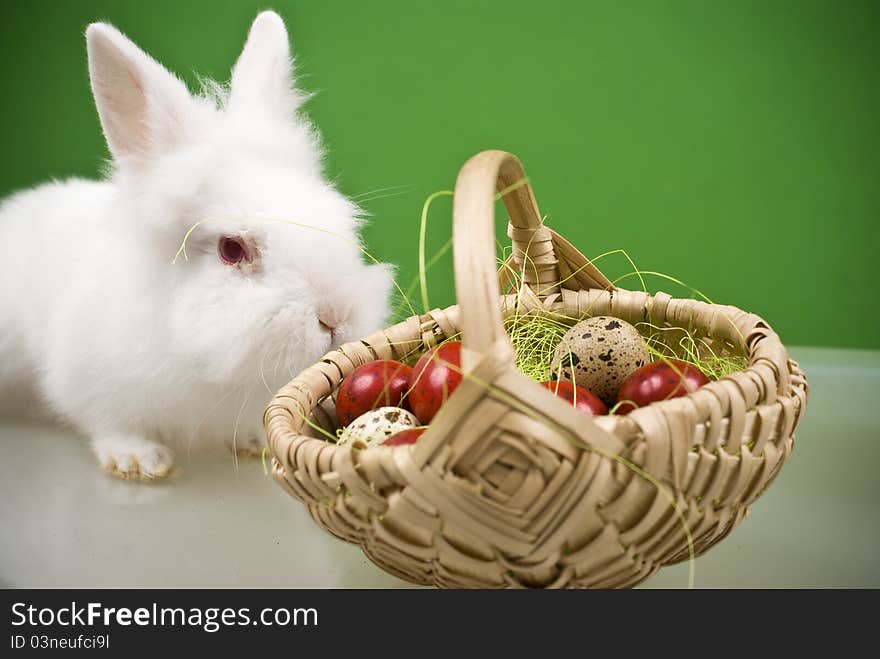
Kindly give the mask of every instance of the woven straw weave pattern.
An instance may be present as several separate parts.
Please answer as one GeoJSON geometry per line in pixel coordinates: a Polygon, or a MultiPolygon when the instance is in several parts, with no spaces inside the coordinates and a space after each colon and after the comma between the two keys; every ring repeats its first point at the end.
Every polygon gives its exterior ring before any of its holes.
{"type": "Polygon", "coordinates": [[[697,556],[719,542],[743,519],[749,505],[770,486],[792,449],[795,429],[806,405],[807,379],[764,320],[734,307],[616,289],[574,247],[543,225],[530,189],[519,164],[510,154],[491,150],[474,157],[463,168],[456,187],[454,241],[458,305],[416,316],[331,352],[284,387],[266,409],[265,422],[276,482],[305,505],[317,524],[342,539],[359,545],[377,565],[409,581],[445,587],[627,587],[638,584],[662,566],[689,558],[687,524],[697,556]],[[690,329],[721,349],[746,355],[749,367],[683,396],[635,410],[627,416],[587,417],[516,371],[502,320],[513,314],[611,315],[631,322],[690,329]],[[400,359],[461,334],[465,378],[415,446],[362,448],[328,442],[313,426],[336,432],[333,395],[343,378],[358,366],[375,359],[400,359]],[[502,296],[498,287],[510,282],[510,268],[494,273],[493,200],[496,189],[505,192],[513,251],[508,265],[523,276],[519,292],[502,296]]]}

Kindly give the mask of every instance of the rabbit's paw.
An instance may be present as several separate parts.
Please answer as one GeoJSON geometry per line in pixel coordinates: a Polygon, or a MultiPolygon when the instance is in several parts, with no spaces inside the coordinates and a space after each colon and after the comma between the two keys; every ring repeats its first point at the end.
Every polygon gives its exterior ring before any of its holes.
{"type": "Polygon", "coordinates": [[[135,436],[125,435],[104,435],[93,439],[92,446],[102,468],[109,473],[117,477],[128,480],[155,481],[163,478],[168,475],[173,465],[173,454],[168,448],[161,444],[135,436]]]}
{"type": "Polygon", "coordinates": [[[258,437],[252,437],[246,439],[238,438],[232,443],[228,445],[229,449],[239,457],[248,458],[261,458],[266,445],[264,441],[258,437]]]}

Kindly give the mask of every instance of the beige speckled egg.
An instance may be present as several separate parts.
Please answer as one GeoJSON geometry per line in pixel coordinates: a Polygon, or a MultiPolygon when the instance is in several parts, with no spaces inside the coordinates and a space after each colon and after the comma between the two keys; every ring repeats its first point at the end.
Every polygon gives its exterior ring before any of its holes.
{"type": "Polygon", "coordinates": [[[571,381],[580,386],[585,387],[611,407],[614,403],[623,380],[631,373],[651,360],[644,339],[632,325],[620,319],[607,316],[598,316],[577,323],[563,337],[555,351],[551,365],[551,378],[571,381]]]}
{"type": "Polygon", "coordinates": [[[344,444],[359,440],[370,446],[381,444],[391,435],[406,429],[421,426],[419,420],[409,411],[396,407],[382,407],[367,412],[358,417],[345,427],[338,440],[338,444],[344,444]]]}

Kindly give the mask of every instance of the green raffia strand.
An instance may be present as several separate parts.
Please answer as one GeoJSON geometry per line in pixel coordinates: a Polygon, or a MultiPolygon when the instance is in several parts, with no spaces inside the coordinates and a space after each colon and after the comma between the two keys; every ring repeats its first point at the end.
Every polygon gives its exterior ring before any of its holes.
{"type": "Polygon", "coordinates": [[[700,359],[695,365],[709,378],[715,380],[719,379],[725,376],[744,369],[748,366],[748,361],[745,357],[739,356],[717,356],[713,357],[700,359]]]}
{"type": "Polygon", "coordinates": [[[641,280],[641,275],[645,274],[654,276],[668,280],[690,290],[701,298],[706,302],[710,304],[714,304],[710,298],[709,298],[697,289],[689,286],[680,280],[671,276],[659,272],[651,271],[639,271],[636,273],[628,273],[616,278],[613,282],[616,286],[616,283],[637,274],[641,280]]]}
{"type": "MultiPolygon", "coordinates": [[[[454,196],[454,192],[450,190],[440,190],[429,195],[423,205],[420,218],[419,247],[418,257],[419,261],[419,272],[417,276],[421,295],[422,309],[423,313],[427,313],[430,309],[427,282],[427,270],[437,262],[452,246],[452,239],[448,240],[438,252],[431,258],[430,262],[426,262],[426,241],[428,214],[429,209],[434,200],[442,196],[454,196]]],[[[501,200],[506,195],[528,184],[528,179],[521,179],[496,193],[495,197],[496,201],[501,200]]],[[[412,293],[412,283],[403,294],[408,300],[408,295],[412,293]]]]}
{"type": "Polygon", "coordinates": [[[430,309],[428,298],[427,281],[427,270],[425,258],[425,249],[428,211],[432,202],[441,196],[454,196],[453,191],[445,190],[433,193],[428,197],[423,205],[420,221],[419,246],[419,278],[422,306],[423,313],[427,313],[430,309]]]}
{"type": "MultiPolygon", "coordinates": [[[[641,283],[643,292],[647,293],[648,292],[646,283],[641,273],[626,250],[622,249],[615,250],[612,250],[599,255],[589,260],[590,263],[594,263],[608,256],[616,254],[622,254],[634,270],[631,274],[637,275],[641,283]]],[[[560,282],[563,283],[568,279],[573,276],[586,266],[583,266],[560,282]]]]}
{"type": "Polygon", "coordinates": [[[515,366],[523,374],[538,382],[543,382],[549,379],[551,363],[554,351],[564,335],[569,330],[570,325],[545,315],[522,315],[516,314],[505,321],[505,327],[516,354],[515,366]]]}
{"type": "Polygon", "coordinates": [[[650,354],[657,360],[675,359],[693,365],[713,381],[732,373],[745,369],[749,362],[744,356],[738,355],[720,354],[716,352],[708,341],[679,328],[671,328],[659,327],[650,323],[640,323],[636,325],[643,334],[647,334],[646,345],[650,354]],[[678,332],[683,332],[683,336],[674,345],[670,345],[664,335],[671,335],[678,332]]]}
{"type": "MultiPolygon", "coordinates": [[[[420,287],[423,276],[423,273],[427,273],[452,247],[452,240],[450,237],[444,244],[427,262],[422,269],[420,265],[420,272],[415,275],[406,289],[405,294],[408,298],[415,293],[416,288],[420,287]]],[[[425,290],[427,290],[427,284],[425,284],[425,290]]],[[[423,312],[428,310],[423,308],[423,312]]]]}

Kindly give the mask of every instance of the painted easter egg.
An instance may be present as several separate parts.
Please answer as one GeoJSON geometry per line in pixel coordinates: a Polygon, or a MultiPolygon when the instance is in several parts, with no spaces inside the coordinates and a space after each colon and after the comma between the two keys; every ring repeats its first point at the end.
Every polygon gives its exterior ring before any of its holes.
{"type": "Polygon", "coordinates": [[[395,433],[388,438],[381,444],[385,446],[397,446],[414,444],[426,430],[426,428],[412,428],[395,433]]]}
{"type": "Polygon", "coordinates": [[[606,406],[600,399],[584,388],[568,382],[558,381],[554,381],[541,383],[542,386],[548,389],[557,396],[567,401],[578,410],[590,416],[607,414],[608,411],[606,406]]]}
{"type": "Polygon", "coordinates": [[[461,363],[461,343],[457,341],[447,341],[424,353],[413,368],[410,393],[408,397],[411,408],[421,422],[425,424],[429,423],[462,380],[461,363]]]}
{"type": "Polygon", "coordinates": [[[395,360],[376,360],[360,366],[343,379],[336,397],[337,418],[340,425],[346,426],[367,411],[381,407],[396,406],[407,407],[404,397],[408,389],[412,371],[411,367],[395,360]]]}
{"type": "Polygon", "coordinates": [[[664,360],[648,364],[638,369],[627,377],[619,390],[618,400],[622,404],[616,409],[616,414],[627,414],[633,410],[651,403],[685,395],[708,383],[709,379],[694,365],[676,360],[664,360]]]}

